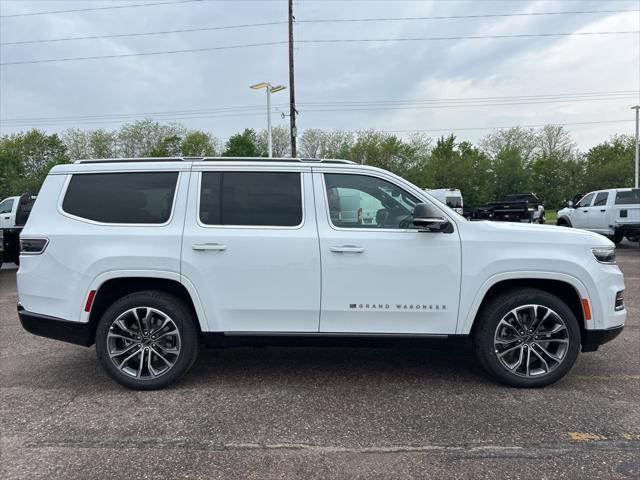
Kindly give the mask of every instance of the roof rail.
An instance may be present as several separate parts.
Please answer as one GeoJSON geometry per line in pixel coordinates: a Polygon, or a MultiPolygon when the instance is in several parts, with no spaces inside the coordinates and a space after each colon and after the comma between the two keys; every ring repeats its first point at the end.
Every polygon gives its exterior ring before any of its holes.
{"type": "Polygon", "coordinates": [[[302,162],[317,163],[340,164],[355,164],[355,162],[349,160],[335,159],[296,158],[283,157],[279,158],[255,157],[148,157],[144,158],[120,158],[98,159],[85,159],[73,161],[75,164],[94,163],[115,163],[138,162],[163,162],[186,161],[225,161],[254,162],[302,162]]]}

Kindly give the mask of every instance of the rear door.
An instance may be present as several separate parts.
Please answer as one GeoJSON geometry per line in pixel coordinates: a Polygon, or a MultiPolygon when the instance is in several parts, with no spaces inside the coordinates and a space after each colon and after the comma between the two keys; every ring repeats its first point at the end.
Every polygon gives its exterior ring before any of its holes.
{"type": "Polygon", "coordinates": [[[310,168],[297,165],[285,166],[200,162],[193,165],[183,240],[181,273],[185,280],[193,283],[204,308],[210,331],[241,332],[317,332],[319,324],[320,292],[320,258],[310,168]]]}

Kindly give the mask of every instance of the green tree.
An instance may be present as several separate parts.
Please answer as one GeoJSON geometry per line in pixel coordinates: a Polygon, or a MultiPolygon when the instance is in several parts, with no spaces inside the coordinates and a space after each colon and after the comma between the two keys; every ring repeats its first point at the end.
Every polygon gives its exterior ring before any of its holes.
{"type": "Polygon", "coordinates": [[[599,189],[627,187],[633,186],[635,143],[634,138],[628,135],[617,135],[604,142],[590,149],[584,157],[585,165],[585,171],[584,192],[599,189]]]}
{"type": "Polygon", "coordinates": [[[253,129],[246,129],[242,132],[231,136],[227,142],[223,154],[226,157],[255,157],[262,156],[263,152],[259,148],[256,134],[253,129]]]}
{"type": "MultiPolygon", "coordinates": [[[[290,131],[288,126],[279,125],[272,128],[272,147],[273,157],[290,157],[290,152],[291,141],[290,138],[290,131]]],[[[268,156],[268,134],[267,130],[261,130],[257,136],[257,144],[262,156],[268,156]]]]}
{"type": "Polygon", "coordinates": [[[0,172],[1,185],[0,190],[3,196],[16,195],[26,192],[38,192],[48,172],[53,166],[62,163],[69,163],[67,149],[57,134],[48,135],[40,130],[34,129],[31,131],[0,137],[0,159],[1,163],[0,172]]]}
{"type": "Polygon", "coordinates": [[[131,158],[155,156],[175,156],[180,155],[180,139],[186,135],[186,129],[181,124],[172,124],[164,125],[150,119],[141,120],[122,126],[117,135],[119,147],[119,156],[131,158]]]}
{"type": "Polygon", "coordinates": [[[189,132],[188,132],[181,142],[180,149],[182,156],[195,157],[216,156],[215,139],[211,134],[201,131],[194,130],[189,132]]]}

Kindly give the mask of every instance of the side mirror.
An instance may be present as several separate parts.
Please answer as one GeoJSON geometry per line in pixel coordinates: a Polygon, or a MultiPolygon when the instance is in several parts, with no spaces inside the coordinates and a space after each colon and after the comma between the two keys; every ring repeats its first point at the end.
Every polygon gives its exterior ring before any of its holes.
{"type": "Polygon", "coordinates": [[[449,225],[449,221],[445,218],[441,216],[440,212],[430,205],[423,203],[415,205],[414,210],[412,223],[419,228],[420,231],[441,231],[449,225]]]}

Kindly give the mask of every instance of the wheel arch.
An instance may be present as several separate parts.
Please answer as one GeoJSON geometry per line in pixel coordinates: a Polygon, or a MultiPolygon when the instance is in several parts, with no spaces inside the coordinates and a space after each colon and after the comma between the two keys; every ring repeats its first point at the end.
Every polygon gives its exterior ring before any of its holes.
{"type": "Polygon", "coordinates": [[[542,272],[527,272],[527,275],[503,274],[495,276],[484,284],[474,301],[460,332],[457,333],[467,334],[471,333],[482,309],[492,299],[506,291],[518,288],[535,288],[549,293],[563,300],[569,307],[577,318],[582,335],[585,329],[585,316],[582,304],[582,298],[589,298],[586,288],[580,281],[568,275],[562,274],[554,274],[542,272]]]}
{"type": "Polygon", "coordinates": [[[556,221],[556,225],[572,227],[572,224],[569,218],[568,218],[564,216],[560,216],[562,217],[558,217],[556,221]]]}
{"type": "Polygon", "coordinates": [[[188,282],[181,283],[178,279],[167,276],[123,275],[121,276],[113,276],[100,282],[91,289],[96,291],[90,310],[86,315],[92,338],[95,336],[95,331],[98,323],[103,314],[110,305],[119,298],[138,291],[151,290],[161,291],[175,296],[181,299],[193,313],[197,320],[196,325],[199,335],[206,329],[206,322],[200,301],[192,285],[188,282]]]}

